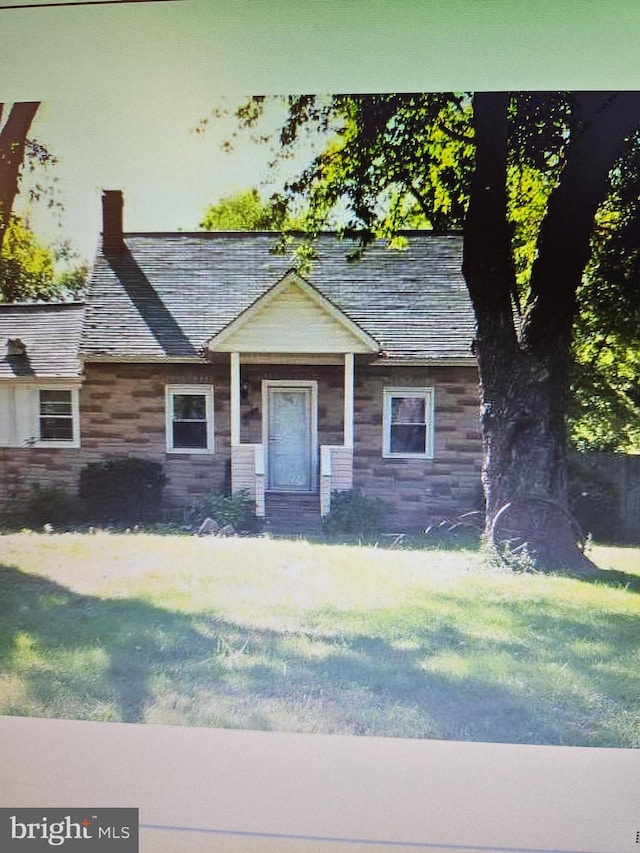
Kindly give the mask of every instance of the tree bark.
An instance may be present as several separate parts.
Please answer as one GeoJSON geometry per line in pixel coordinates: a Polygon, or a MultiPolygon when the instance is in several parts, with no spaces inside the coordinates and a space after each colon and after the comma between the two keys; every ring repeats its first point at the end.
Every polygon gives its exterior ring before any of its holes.
{"type": "Polygon", "coordinates": [[[505,93],[478,93],[474,98],[476,165],[464,231],[463,271],[475,312],[476,324],[475,350],[481,381],[481,422],[484,455],[482,475],[486,506],[485,533],[489,533],[498,510],[510,501],[535,498],[567,504],[565,415],[572,327],[576,309],[576,294],[589,253],[595,214],[607,191],[609,174],[627,136],[640,125],[640,95],[633,93],[576,96],[577,106],[587,118],[575,139],[568,144],[565,165],[552,196],[539,234],[537,258],[532,269],[530,304],[520,327],[516,321],[513,300],[516,283],[512,261],[511,236],[507,215],[508,119],[509,96],[505,93]]]}
{"type": "Polygon", "coordinates": [[[27,137],[30,127],[40,105],[40,102],[18,102],[13,104],[5,124],[0,133],[0,252],[9,222],[14,201],[18,191],[20,175],[24,159],[27,137]]]}

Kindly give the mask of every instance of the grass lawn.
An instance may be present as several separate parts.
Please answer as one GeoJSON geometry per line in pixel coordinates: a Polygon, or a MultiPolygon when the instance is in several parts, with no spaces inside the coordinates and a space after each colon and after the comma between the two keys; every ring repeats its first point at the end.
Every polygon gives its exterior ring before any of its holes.
{"type": "Polygon", "coordinates": [[[511,572],[487,565],[477,552],[390,550],[279,540],[147,535],[22,533],[0,536],[0,714],[291,731],[615,747],[640,747],[640,549],[594,547],[590,556],[600,567],[613,569],[610,583],[511,572]]]}

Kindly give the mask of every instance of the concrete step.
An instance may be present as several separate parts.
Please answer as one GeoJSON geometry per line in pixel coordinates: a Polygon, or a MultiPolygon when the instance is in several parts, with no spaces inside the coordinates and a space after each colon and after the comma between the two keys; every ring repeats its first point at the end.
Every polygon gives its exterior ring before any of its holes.
{"type": "Polygon", "coordinates": [[[265,529],[277,535],[319,535],[322,531],[319,494],[270,492],[266,496],[265,503],[266,517],[265,529]]]}

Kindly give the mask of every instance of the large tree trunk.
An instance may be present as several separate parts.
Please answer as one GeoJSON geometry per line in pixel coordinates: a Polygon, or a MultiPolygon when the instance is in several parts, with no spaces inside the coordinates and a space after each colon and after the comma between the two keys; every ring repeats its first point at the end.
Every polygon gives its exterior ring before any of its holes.
{"type": "MultiPolygon", "coordinates": [[[[484,454],[482,477],[486,502],[485,532],[489,534],[497,514],[508,502],[536,499],[567,505],[565,411],[572,326],[576,310],[576,294],[588,256],[595,214],[606,194],[609,173],[628,136],[640,123],[640,96],[634,92],[615,96],[605,93],[577,95],[577,106],[585,120],[577,138],[568,145],[564,170],[551,198],[538,238],[538,255],[532,270],[530,303],[521,325],[515,319],[513,296],[516,285],[512,260],[511,235],[507,215],[508,114],[509,98],[506,93],[478,93],[474,98],[476,164],[465,228],[463,270],[475,312],[476,328],[475,350],[478,361],[482,392],[481,420],[484,454]]],[[[547,547],[539,568],[584,568],[583,556],[569,543],[556,543],[558,556],[554,562],[547,547]]]]}
{"type": "MultiPolygon", "coordinates": [[[[13,104],[8,117],[0,134],[0,252],[9,222],[14,201],[18,191],[20,176],[25,154],[27,136],[33,120],[40,105],[40,102],[19,102],[13,104]]],[[[4,105],[0,104],[0,120],[2,117],[2,109],[4,105]]]]}

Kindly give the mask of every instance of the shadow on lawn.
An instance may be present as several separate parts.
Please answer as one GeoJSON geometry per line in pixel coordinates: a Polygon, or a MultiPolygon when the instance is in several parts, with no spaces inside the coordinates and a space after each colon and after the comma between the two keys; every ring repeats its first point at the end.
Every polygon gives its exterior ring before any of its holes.
{"type": "MultiPolygon", "coordinates": [[[[65,718],[119,720],[132,723],[149,721],[149,712],[161,705],[164,716],[151,718],[155,722],[254,729],[503,742],[627,747],[611,722],[616,712],[626,713],[619,690],[617,633],[628,645],[636,624],[607,613],[585,627],[577,615],[551,621],[534,602],[516,609],[496,601],[477,605],[475,626],[454,624],[455,599],[415,602],[409,621],[389,635],[386,628],[363,634],[359,611],[309,612],[306,626],[290,631],[255,628],[223,620],[210,613],[182,614],[133,599],[105,599],[77,593],[52,581],[0,565],[0,673],[12,672],[22,679],[26,696],[1,712],[65,718]],[[477,638],[477,622],[491,624],[502,606],[505,619],[520,621],[535,633],[549,678],[571,678],[585,686],[584,695],[570,697],[571,689],[544,693],[527,674],[529,647],[518,642],[477,638]],[[589,704],[597,693],[605,694],[605,707],[597,720],[589,704]],[[405,633],[413,638],[410,645],[402,644],[405,633]],[[598,643],[596,658],[588,649],[598,643]]],[[[622,693],[635,699],[640,689],[640,678],[627,676],[622,693]]],[[[390,615],[381,610],[379,619],[389,621],[390,615]]]]}

